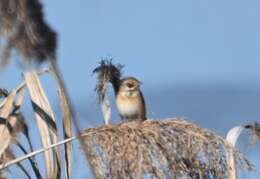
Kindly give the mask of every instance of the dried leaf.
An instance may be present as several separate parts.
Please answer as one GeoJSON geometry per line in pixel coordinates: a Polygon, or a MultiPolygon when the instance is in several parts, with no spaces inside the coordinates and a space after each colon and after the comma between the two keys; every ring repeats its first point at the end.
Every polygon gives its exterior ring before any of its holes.
{"type": "MultiPolygon", "coordinates": [[[[15,120],[16,125],[14,127],[12,132],[13,140],[15,140],[15,144],[19,147],[24,154],[28,154],[28,153],[21,143],[17,140],[16,135],[20,132],[22,132],[25,136],[29,144],[29,146],[32,153],[33,149],[32,144],[29,134],[28,127],[21,112],[20,113],[20,108],[23,103],[24,99],[25,87],[24,85],[20,85],[17,89],[17,96],[15,101],[14,102],[14,108],[12,113],[10,117],[9,116],[9,121],[15,120]]],[[[38,167],[38,165],[34,156],[28,159],[37,178],[38,179],[42,179],[42,177],[38,167]]]]}
{"type": "Polygon", "coordinates": [[[15,91],[12,91],[8,96],[0,112],[0,157],[3,153],[8,147],[11,141],[12,136],[11,135],[11,131],[14,124],[13,123],[9,123],[7,120],[11,112],[12,112],[13,102],[16,94],[15,91]]]}
{"type": "Polygon", "coordinates": [[[18,97],[14,100],[13,104],[13,108],[11,114],[9,115],[8,122],[16,125],[12,126],[12,130],[11,132],[12,138],[16,140],[16,138],[17,134],[24,130],[24,122],[21,117],[21,114],[19,110],[21,105],[22,105],[24,96],[24,86],[20,88],[19,87],[16,91],[16,96],[18,97]]]}
{"type": "MultiPolygon", "coordinates": [[[[15,131],[15,133],[22,132],[25,136],[29,145],[30,151],[31,152],[33,152],[33,148],[31,138],[30,138],[27,124],[26,124],[23,116],[20,111],[16,111],[13,115],[9,117],[9,121],[14,120],[16,120],[16,124],[14,127],[13,133],[11,134],[13,139],[11,140],[16,141],[12,143],[14,143],[22,150],[24,154],[28,154],[28,153],[19,141],[17,141],[16,136],[18,134],[14,134],[15,131]]],[[[36,179],[42,179],[41,173],[40,173],[37,162],[34,156],[30,157],[32,158],[28,158],[29,161],[32,167],[36,177],[38,178],[36,179]]]]}
{"type": "Polygon", "coordinates": [[[29,131],[28,126],[25,121],[23,116],[20,110],[20,108],[23,103],[24,100],[25,86],[23,82],[16,90],[18,94],[16,100],[14,102],[14,109],[10,117],[15,117],[15,120],[17,120],[17,124],[14,127],[19,129],[13,129],[16,131],[22,132],[25,136],[29,144],[30,150],[33,151],[32,143],[29,135],[29,131]]]}
{"type": "MultiPolygon", "coordinates": [[[[3,117],[8,115],[6,114],[9,113],[8,118],[8,120],[4,120],[4,118],[2,118],[5,123],[1,124],[7,128],[5,133],[8,134],[9,132],[8,138],[5,138],[8,143],[8,147],[14,140],[16,144],[16,137],[19,132],[23,130],[23,128],[20,124],[20,122],[18,116],[16,115],[19,111],[20,105],[21,105],[23,101],[24,89],[25,88],[21,87],[11,93],[12,97],[7,97],[6,102],[1,112],[2,112],[2,116],[4,112],[5,113],[3,117]],[[17,103],[14,100],[16,92],[18,92],[17,103]],[[5,109],[7,105],[8,102],[9,110],[7,111],[5,111],[5,109]],[[13,110],[12,111],[12,112],[9,111],[13,110]]],[[[5,158],[3,162],[7,162],[9,160],[13,160],[14,158],[14,156],[12,152],[7,148],[4,152],[3,157],[5,158]]],[[[27,178],[31,178],[29,174],[25,168],[19,163],[17,163],[17,166],[24,172],[27,177],[27,178]]],[[[2,135],[3,138],[6,135],[2,135]]]]}
{"type": "Polygon", "coordinates": [[[18,111],[18,108],[19,110],[24,100],[24,95],[25,91],[24,86],[22,87],[17,90],[17,94],[18,92],[17,96],[18,94],[17,98],[14,103],[14,104],[18,111]]]}
{"type": "MultiPolygon", "coordinates": [[[[72,122],[74,119],[74,124],[76,125],[77,131],[80,131],[77,127],[78,126],[76,123],[74,110],[72,105],[67,91],[60,72],[59,71],[56,61],[52,61],[51,66],[52,64],[52,71],[58,87],[58,92],[60,104],[61,112],[62,110],[63,122],[63,129],[64,139],[66,139],[72,137],[72,122]]],[[[65,178],[68,179],[71,177],[71,171],[72,151],[72,143],[67,143],[64,145],[65,157],[65,178]]]]}
{"type": "MultiPolygon", "coordinates": [[[[24,78],[30,94],[32,105],[34,110],[39,131],[40,131],[41,140],[43,147],[46,147],[58,141],[58,136],[57,129],[53,113],[48,100],[45,94],[37,74],[34,70],[30,72],[25,72],[24,74],[24,78]]],[[[44,154],[45,158],[45,162],[47,174],[47,178],[51,179],[54,178],[59,178],[60,176],[60,166],[61,162],[60,157],[60,153],[59,149],[55,149],[55,150],[46,151],[44,154]]]]}

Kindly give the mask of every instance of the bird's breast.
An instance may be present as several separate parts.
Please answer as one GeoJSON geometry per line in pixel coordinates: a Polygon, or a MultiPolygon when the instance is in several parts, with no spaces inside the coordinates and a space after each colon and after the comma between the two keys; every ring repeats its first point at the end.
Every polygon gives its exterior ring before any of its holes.
{"type": "Polygon", "coordinates": [[[135,96],[121,95],[119,94],[116,101],[119,112],[122,115],[130,116],[140,112],[141,107],[140,109],[141,102],[140,97],[139,95],[135,96]]]}

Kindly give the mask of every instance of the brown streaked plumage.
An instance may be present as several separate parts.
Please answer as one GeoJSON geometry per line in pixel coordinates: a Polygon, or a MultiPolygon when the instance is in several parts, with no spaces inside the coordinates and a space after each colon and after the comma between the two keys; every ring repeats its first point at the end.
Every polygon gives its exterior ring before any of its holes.
{"type": "Polygon", "coordinates": [[[146,120],[146,113],[145,102],[142,93],[140,89],[140,83],[136,78],[132,77],[128,77],[124,79],[122,79],[120,84],[119,89],[116,95],[116,102],[119,113],[122,119],[122,120],[133,121],[142,121],[146,120]]]}

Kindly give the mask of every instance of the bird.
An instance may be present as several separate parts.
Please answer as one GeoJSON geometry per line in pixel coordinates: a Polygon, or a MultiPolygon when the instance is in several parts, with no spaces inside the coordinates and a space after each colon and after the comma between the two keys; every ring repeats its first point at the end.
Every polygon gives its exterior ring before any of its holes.
{"type": "Polygon", "coordinates": [[[147,120],[146,113],[146,107],[144,97],[140,88],[141,82],[136,78],[132,76],[122,78],[122,71],[123,65],[119,64],[113,64],[111,58],[110,60],[106,59],[99,62],[99,66],[94,69],[93,73],[97,74],[97,83],[95,89],[99,98],[99,103],[100,103],[104,119],[105,125],[109,125],[109,121],[111,117],[111,109],[108,94],[107,88],[111,83],[114,90],[116,105],[120,116],[123,122],[133,121],[137,121],[141,122],[147,120]]]}
{"type": "Polygon", "coordinates": [[[145,121],[146,119],[146,110],[145,101],[142,92],[140,89],[141,82],[136,78],[131,76],[127,77],[120,80],[120,84],[118,90],[116,94],[116,103],[118,111],[122,120],[125,121],[145,121]]]}

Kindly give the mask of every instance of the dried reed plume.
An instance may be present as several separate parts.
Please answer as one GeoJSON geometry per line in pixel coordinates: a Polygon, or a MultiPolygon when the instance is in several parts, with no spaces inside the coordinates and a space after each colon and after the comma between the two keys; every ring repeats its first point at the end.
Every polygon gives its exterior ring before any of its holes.
{"type": "Polygon", "coordinates": [[[120,83],[121,83],[121,78],[123,65],[119,64],[114,65],[112,62],[112,59],[108,60],[101,60],[98,67],[93,70],[94,71],[92,72],[97,74],[97,80],[96,91],[98,95],[101,108],[104,118],[105,124],[109,124],[109,121],[111,117],[111,112],[110,103],[108,95],[107,90],[109,83],[111,83],[113,87],[115,94],[118,92],[120,83]]]}
{"type": "Polygon", "coordinates": [[[132,122],[115,125],[111,125],[85,130],[84,134],[90,133],[83,138],[83,149],[87,157],[95,178],[179,178],[183,177],[198,178],[229,178],[227,157],[230,152],[234,153],[235,160],[240,167],[247,170],[251,170],[252,166],[244,157],[223,138],[207,130],[181,119],[157,121],[148,120],[142,123],[136,122],[132,122]]]}
{"type": "Polygon", "coordinates": [[[0,34],[5,37],[7,42],[5,47],[4,47],[2,63],[3,65],[7,64],[10,57],[11,50],[14,49],[20,54],[27,60],[32,60],[39,62],[41,62],[47,59],[55,59],[56,47],[56,33],[45,23],[42,11],[42,6],[38,0],[0,0],[0,34]]]}
{"type": "Polygon", "coordinates": [[[105,94],[107,86],[110,82],[112,84],[114,89],[115,93],[117,93],[119,86],[122,74],[121,69],[122,71],[123,65],[119,64],[114,65],[112,62],[112,59],[108,60],[101,60],[98,67],[93,70],[94,71],[92,72],[97,74],[97,81],[96,90],[99,95],[101,101],[104,97],[104,92],[105,94]]]}
{"type": "Polygon", "coordinates": [[[251,142],[254,143],[258,140],[260,139],[260,124],[256,122],[252,124],[250,124],[245,126],[245,129],[249,129],[251,133],[251,142]]]}

